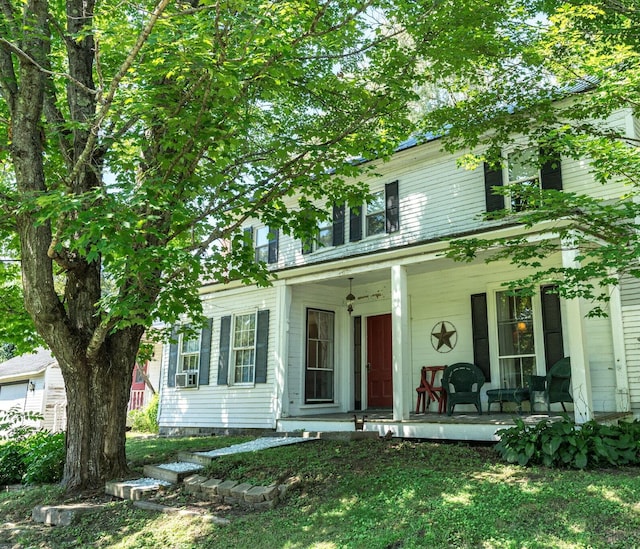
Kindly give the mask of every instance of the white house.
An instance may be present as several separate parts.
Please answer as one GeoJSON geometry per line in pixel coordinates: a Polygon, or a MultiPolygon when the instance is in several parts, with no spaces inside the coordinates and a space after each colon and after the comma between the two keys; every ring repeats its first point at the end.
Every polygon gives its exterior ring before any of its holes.
{"type": "Polygon", "coordinates": [[[7,411],[12,408],[16,408],[21,412],[34,412],[40,414],[44,419],[37,422],[32,422],[36,427],[46,429],[52,432],[63,431],[66,427],[66,397],[64,383],[58,363],[48,350],[40,348],[35,353],[15,357],[0,364],[0,411],[7,411]]]}
{"type": "MultiPolygon", "coordinates": [[[[161,387],[160,433],[194,433],[230,429],[353,429],[353,413],[368,415],[366,428],[412,437],[491,440],[510,415],[477,417],[474,407],[456,406],[456,421],[448,420],[432,408],[428,414],[414,415],[421,366],[473,362],[483,370],[486,381],[482,391],[486,411],[486,390],[524,386],[529,374],[543,374],[559,357],[570,356],[574,419],[580,424],[600,413],[640,414],[640,281],[624,278],[612,292],[607,318],[586,318],[589,302],[559,299],[550,286],[542,284],[533,298],[509,297],[502,283],[524,275],[507,262],[461,264],[442,257],[451,237],[522,235],[524,228],[512,219],[510,223],[480,220],[482,212],[505,207],[506,197],[492,193],[491,186],[524,183],[612,198],[623,195],[621,184],[598,185],[590,175],[588,162],[562,158],[535,172],[516,161],[498,172],[482,166],[472,171],[457,167],[458,156],[442,152],[438,140],[422,144],[405,142],[389,162],[377,166],[378,177],[369,181],[375,199],[358,210],[335,205],[331,222],[319,227],[318,241],[310,247],[256,223],[251,226],[257,257],[267,261],[278,277],[270,288],[255,288],[236,283],[204,285],[202,289],[203,306],[209,322],[199,338],[164,347],[161,387]]],[[[630,112],[621,111],[607,122],[623,128],[636,139],[640,136],[630,112]]],[[[553,228],[558,221],[550,221],[529,232],[531,238],[554,239],[553,228]]],[[[575,254],[568,250],[547,259],[549,265],[572,266],[575,254]]]]}

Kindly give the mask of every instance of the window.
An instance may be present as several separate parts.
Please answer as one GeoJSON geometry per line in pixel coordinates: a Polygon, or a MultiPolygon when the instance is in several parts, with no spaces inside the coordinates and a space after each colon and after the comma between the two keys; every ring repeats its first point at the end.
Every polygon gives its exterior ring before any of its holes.
{"type": "Polygon", "coordinates": [[[534,336],[534,321],[532,296],[515,296],[506,291],[496,293],[496,303],[498,338],[498,348],[501,386],[510,388],[523,387],[528,384],[528,376],[536,373],[536,356],[534,336]]]}
{"type": "Polygon", "coordinates": [[[209,384],[209,378],[211,351],[211,336],[213,319],[209,318],[197,335],[188,336],[178,335],[180,331],[178,327],[174,327],[173,339],[170,345],[167,382],[168,387],[196,387],[209,384]]]}
{"type": "Polygon", "coordinates": [[[269,242],[269,231],[268,227],[261,227],[256,230],[254,235],[254,239],[255,257],[257,262],[268,263],[269,242]]]}
{"type": "Polygon", "coordinates": [[[307,254],[325,247],[338,246],[344,244],[345,218],[345,209],[344,204],[334,204],[332,211],[332,215],[330,219],[319,221],[315,238],[303,241],[302,246],[302,253],[307,254]]]}
{"type": "MultiPolygon", "coordinates": [[[[533,148],[516,154],[512,154],[507,157],[508,170],[504,170],[508,176],[508,183],[512,185],[507,207],[515,211],[521,211],[535,206],[538,199],[538,193],[539,189],[561,191],[563,187],[562,180],[561,159],[557,152],[540,149],[539,158],[535,158],[536,152],[533,148]],[[545,163],[538,169],[538,164],[541,158],[545,163]]],[[[484,163],[484,177],[486,208],[487,213],[505,209],[505,195],[495,189],[503,186],[504,177],[502,167],[484,163]]]]}
{"type": "Polygon", "coordinates": [[[540,172],[537,163],[537,152],[533,149],[528,149],[525,151],[508,155],[508,183],[511,187],[510,198],[510,208],[517,212],[532,208],[535,204],[535,197],[537,193],[531,191],[540,191],[540,172]]]}
{"type": "Polygon", "coordinates": [[[198,383],[198,376],[200,357],[200,332],[195,336],[189,338],[184,335],[181,336],[177,369],[175,378],[177,387],[197,387],[198,383]]]}
{"type": "Polygon", "coordinates": [[[307,309],[306,359],[305,394],[305,403],[334,402],[334,312],[314,309],[307,309]]]}
{"type": "Polygon", "coordinates": [[[378,191],[373,193],[369,202],[362,207],[355,208],[351,208],[349,218],[350,222],[349,233],[349,240],[353,242],[361,240],[363,235],[368,236],[399,231],[400,227],[399,210],[399,193],[398,180],[385,185],[384,190],[378,191]]]}
{"type": "Polygon", "coordinates": [[[385,215],[385,195],[384,191],[373,193],[372,198],[366,205],[366,220],[365,224],[366,232],[366,236],[384,233],[385,229],[386,216],[385,215]]]}
{"type": "Polygon", "coordinates": [[[238,315],[234,316],[234,321],[232,343],[233,382],[237,384],[248,383],[253,383],[255,373],[256,315],[252,313],[250,314],[238,315]]]}

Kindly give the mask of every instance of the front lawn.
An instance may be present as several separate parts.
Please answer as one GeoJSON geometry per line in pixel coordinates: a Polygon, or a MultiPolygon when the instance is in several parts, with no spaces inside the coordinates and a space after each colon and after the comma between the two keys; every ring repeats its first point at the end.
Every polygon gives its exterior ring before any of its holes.
{"type": "MultiPolygon", "coordinates": [[[[204,510],[232,521],[226,526],[217,526],[196,517],[162,515],[134,508],[130,502],[112,501],[103,512],[85,517],[71,527],[44,527],[28,519],[34,505],[62,501],[63,496],[57,487],[43,487],[0,494],[0,548],[10,547],[185,548],[368,548],[469,547],[505,548],[536,547],[571,548],[594,547],[632,547],[640,545],[640,477],[637,468],[585,471],[526,468],[501,462],[491,446],[391,440],[371,440],[348,442],[320,440],[297,445],[280,447],[253,453],[216,458],[209,476],[260,483],[296,478],[297,484],[274,510],[258,512],[199,502],[177,490],[168,491],[166,503],[204,510]]],[[[244,441],[247,437],[214,437],[182,439],[133,438],[128,440],[128,455],[133,469],[140,469],[143,464],[175,460],[177,451],[193,449],[207,450],[244,441]]],[[[102,494],[95,494],[95,500],[107,500],[102,494]]]]}

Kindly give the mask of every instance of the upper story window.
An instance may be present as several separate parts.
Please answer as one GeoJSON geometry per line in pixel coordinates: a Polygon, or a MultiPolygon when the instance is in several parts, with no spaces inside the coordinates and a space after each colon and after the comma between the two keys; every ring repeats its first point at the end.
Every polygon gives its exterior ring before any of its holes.
{"type": "Polygon", "coordinates": [[[255,230],[254,237],[254,245],[256,261],[261,262],[268,263],[269,235],[269,227],[262,227],[255,230]]]}
{"type": "Polygon", "coordinates": [[[510,209],[517,212],[530,209],[536,205],[532,202],[535,200],[530,191],[540,191],[540,170],[537,164],[537,152],[533,149],[529,149],[517,154],[510,154],[507,161],[508,177],[508,184],[510,187],[509,199],[510,197],[510,209]]]}
{"type": "Polygon", "coordinates": [[[331,219],[322,220],[318,223],[317,230],[314,238],[302,242],[302,253],[306,254],[326,247],[337,246],[344,244],[344,231],[345,227],[344,218],[345,208],[344,204],[338,204],[333,206],[331,219]]]}
{"type": "Polygon", "coordinates": [[[359,208],[352,208],[350,212],[350,220],[349,241],[357,241],[362,239],[364,229],[364,235],[368,237],[379,234],[396,232],[400,229],[399,210],[399,201],[398,180],[385,185],[385,189],[372,194],[371,200],[365,205],[359,208]]]}
{"type": "Polygon", "coordinates": [[[379,191],[372,194],[372,199],[366,203],[366,219],[365,224],[366,232],[366,236],[370,236],[384,233],[386,228],[385,201],[385,191],[379,191]]]}
{"type": "Polygon", "coordinates": [[[506,208],[515,211],[522,211],[532,207],[538,193],[530,194],[529,190],[562,190],[561,158],[556,154],[540,151],[540,155],[545,161],[541,168],[538,169],[537,152],[534,148],[515,154],[511,154],[507,157],[506,168],[484,164],[484,176],[486,207],[487,212],[502,210],[506,208]],[[505,179],[510,186],[510,192],[506,195],[496,192],[495,188],[503,186],[505,179]]]}
{"type": "Polygon", "coordinates": [[[278,252],[279,230],[266,227],[260,227],[255,229],[251,227],[244,228],[245,234],[249,235],[244,242],[252,242],[256,262],[260,262],[272,264],[278,262],[278,252]]]}

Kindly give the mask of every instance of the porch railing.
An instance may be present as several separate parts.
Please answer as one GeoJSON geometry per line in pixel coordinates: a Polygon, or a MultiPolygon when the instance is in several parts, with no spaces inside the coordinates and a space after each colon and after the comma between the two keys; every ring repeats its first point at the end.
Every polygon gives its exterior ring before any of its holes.
{"type": "Polygon", "coordinates": [[[144,390],[131,390],[129,402],[128,407],[128,411],[136,410],[142,408],[144,404],[144,395],[145,391],[144,390]]]}

